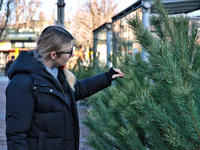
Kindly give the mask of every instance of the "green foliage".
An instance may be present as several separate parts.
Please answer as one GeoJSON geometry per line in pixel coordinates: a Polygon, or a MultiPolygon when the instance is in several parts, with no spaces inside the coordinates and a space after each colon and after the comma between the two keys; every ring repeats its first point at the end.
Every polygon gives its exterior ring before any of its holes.
{"type": "Polygon", "coordinates": [[[115,67],[120,69],[126,76],[122,79],[118,79],[114,81],[114,85],[96,94],[89,98],[89,102],[92,106],[87,117],[82,121],[89,129],[91,134],[88,138],[87,144],[98,150],[141,150],[145,149],[160,150],[200,150],[200,96],[200,76],[199,72],[200,60],[200,47],[197,41],[198,35],[198,31],[194,23],[189,24],[189,18],[181,16],[169,17],[163,8],[159,0],[155,0],[158,16],[154,16],[150,18],[151,23],[156,31],[154,35],[142,27],[137,16],[128,19],[127,22],[136,36],[138,41],[144,48],[147,54],[148,61],[141,60],[140,54],[136,55],[134,59],[128,55],[119,55],[117,59],[121,61],[115,62],[115,67]]]}

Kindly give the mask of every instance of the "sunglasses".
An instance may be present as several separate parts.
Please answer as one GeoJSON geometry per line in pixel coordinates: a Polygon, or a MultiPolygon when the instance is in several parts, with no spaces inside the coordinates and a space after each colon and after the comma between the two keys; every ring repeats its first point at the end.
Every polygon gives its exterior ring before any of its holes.
{"type": "Polygon", "coordinates": [[[62,53],[66,54],[70,54],[70,58],[72,56],[73,52],[73,48],[71,48],[71,51],[67,52],[55,52],[58,54],[64,54],[62,53]]]}

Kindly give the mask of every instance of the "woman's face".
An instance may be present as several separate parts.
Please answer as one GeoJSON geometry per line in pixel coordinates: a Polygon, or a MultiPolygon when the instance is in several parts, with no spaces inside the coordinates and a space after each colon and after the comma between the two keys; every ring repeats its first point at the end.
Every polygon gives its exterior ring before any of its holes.
{"type": "Polygon", "coordinates": [[[60,53],[60,57],[58,57],[55,59],[54,60],[55,65],[61,66],[65,66],[67,62],[68,62],[70,58],[74,56],[73,47],[73,43],[71,43],[71,45],[69,49],[68,50],[67,48],[65,52],[58,52],[56,53],[60,53]]]}

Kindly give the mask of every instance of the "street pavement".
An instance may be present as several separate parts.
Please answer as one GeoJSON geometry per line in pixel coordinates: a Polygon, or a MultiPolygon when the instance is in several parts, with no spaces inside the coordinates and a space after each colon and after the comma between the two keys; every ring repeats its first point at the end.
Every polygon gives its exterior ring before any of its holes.
{"type": "MultiPolygon", "coordinates": [[[[5,129],[6,125],[5,124],[5,110],[6,100],[5,93],[6,87],[8,84],[8,79],[4,76],[0,76],[0,150],[7,150],[6,142],[5,129]]],[[[81,120],[84,119],[84,118],[87,113],[87,107],[78,103],[77,107],[78,107],[79,116],[80,126],[80,146],[79,150],[92,150],[92,148],[84,144],[86,140],[87,136],[89,133],[88,129],[81,123],[81,120]]]]}
{"type": "Polygon", "coordinates": [[[0,150],[7,150],[6,145],[5,127],[5,107],[6,103],[5,92],[6,87],[8,83],[8,79],[3,76],[0,76],[0,150]]]}

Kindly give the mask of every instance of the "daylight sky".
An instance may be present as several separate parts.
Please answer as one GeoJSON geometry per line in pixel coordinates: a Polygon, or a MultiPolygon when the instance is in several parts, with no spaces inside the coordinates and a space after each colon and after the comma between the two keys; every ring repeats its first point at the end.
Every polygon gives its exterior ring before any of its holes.
{"type": "MultiPolygon", "coordinates": [[[[41,0],[43,3],[42,7],[39,9],[42,10],[45,12],[47,20],[48,19],[50,19],[51,13],[49,13],[55,10],[55,4],[56,4],[58,0],[41,0]]],[[[73,15],[77,12],[78,6],[78,0],[65,0],[65,7],[66,15],[67,13],[69,17],[72,18],[73,15]]],[[[118,3],[118,7],[119,11],[122,11],[123,10],[137,1],[138,0],[115,0],[116,3],[118,3]]],[[[200,10],[198,11],[194,11],[196,12],[191,13],[191,16],[200,16],[200,10]]],[[[80,6],[81,7],[86,0],[79,0],[80,6]]]]}
{"type": "MultiPolygon", "coordinates": [[[[78,0],[65,0],[65,10],[67,14],[71,17],[77,12],[78,6],[78,0]]],[[[49,12],[55,11],[54,10],[55,6],[55,2],[56,4],[58,0],[51,0],[45,1],[47,0],[41,0],[43,3],[42,7],[40,9],[44,11],[47,15],[45,16],[49,19],[51,17],[48,17],[49,12]]],[[[116,3],[118,3],[118,7],[120,11],[123,10],[138,0],[115,0],[116,3]]],[[[87,0],[79,0],[80,6],[87,0]]]]}

